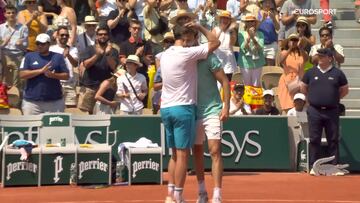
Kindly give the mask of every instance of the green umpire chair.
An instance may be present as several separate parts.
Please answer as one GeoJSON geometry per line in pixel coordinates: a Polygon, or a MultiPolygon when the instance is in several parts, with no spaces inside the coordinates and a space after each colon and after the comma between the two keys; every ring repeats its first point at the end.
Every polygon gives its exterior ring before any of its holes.
{"type": "Polygon", "coordinates": [[[109,146],[109,137],[110,115],[74,115],[72,118],[72,124],[75,128],[75,132],[77,145],[77,162],[76,166],[77,170],[77,184],[111,184],[111,177],[112,161],[111,146],[109,146]]]}
{"type": "Polygon", "coordinates": [[[32,153],[28,160],[24,161],[20,160],[21,155],[20,153],[20,149],[12,148],[9,147],[8,144],[16,140],[28,140],[33,142],[38,145],[40,137],[39,130],[42,124],[41,116],[36,115],[30,116],[10,116],[1,116],[0,121],[2,140],[5,140],[3,148],[2,161],[2,187],[11,186],[40,185],[41,163],[41,150],[38,146],[32,149],[32,153]]]}
{"type": "Polygon", "coordinates": [[[71,114],[65,113],[47,113],[42,115],[43,126],[40,129],[40,144],[42,156],[41,157],[41,185],[54,185],[69,184],[71,178],[73,167],[75,166],[77,153],[75,143],[75,133],[74,128],[72,124],[71,114]]]}

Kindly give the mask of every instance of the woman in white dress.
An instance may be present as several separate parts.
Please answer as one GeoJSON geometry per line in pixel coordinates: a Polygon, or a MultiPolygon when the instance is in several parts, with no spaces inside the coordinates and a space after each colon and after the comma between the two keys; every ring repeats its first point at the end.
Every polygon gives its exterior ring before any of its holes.
{"type": "Polygon", "coordinates": [[[237,71],[237,65],[233,51],[233,46],[235,45],[237,36],[236,28],[236,24],[231,16],[231,13],[228,11],[222,11],[217,17],[219,21],[219,25],[212,30],[213,33],[217,36],[221,43],[220,47],[214,52],[217,56],[221,62],[225,73],[230,81],[232,77],[233,73],[237,71]]]}

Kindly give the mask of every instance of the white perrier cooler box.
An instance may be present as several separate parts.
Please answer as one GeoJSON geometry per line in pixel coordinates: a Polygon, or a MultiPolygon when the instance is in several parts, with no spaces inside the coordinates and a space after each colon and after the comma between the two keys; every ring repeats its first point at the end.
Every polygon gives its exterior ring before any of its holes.
{"type": "Polygon", "coordinates": [[[136,183],[155,183],[162,184],[162,173],[163,169],[162,158],[162,151],[161,147],[151,147],[147,148],[126,148],[126,155],[128,158],[128,179],[129,185],[136,183]]]}

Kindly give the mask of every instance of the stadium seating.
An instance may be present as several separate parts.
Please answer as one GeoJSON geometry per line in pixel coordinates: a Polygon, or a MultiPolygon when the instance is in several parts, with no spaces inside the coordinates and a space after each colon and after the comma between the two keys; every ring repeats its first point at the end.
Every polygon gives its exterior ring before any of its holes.
{"type": "MultiPolygon", "coordinates": [[[[39,147],[34,148],[30,157],[28,161],[21,161],[20,158],[21,154],[19,149],[10,148],[6,145],[3,149],[2,160],[2,186],[4,187],[8,186],[29,185],[40,185],[40,179],[41,151],[39,147]]],[[[40,135],[39,130],[42,123],[41,116],[5,116],[1,116],[0,121],[2,140],[8,135],[8,140],[6,144],[12,143],[14,140],[21,139],[33,141],[34,143],[39,144],[39,139],[40,135]]]]}
{"type": "Polygon", "coordinates": [[[279,80],[282,74],[283,74],[283,70],[281,67],[275,66],[264,66],[262,72],[261,78],[262,84],[264,89],[271,89],[278,86],[279,80]]]}
{"type": "Polygon", "coordinates": [[[71,165],[75,163],[76,158],[75,135],[74,128],[71,123],[71,114],[65,113],[47,113],[42,115],[43,126],[40,129],[40,139],[39,143],[41,148],[41,185],[50,185],[69,184],[71,175],[70,173],[71,165]]]}
{"type": "Polygon", "coordinates": [[[85,116],[75,115],[72,118],[72,124],[75,128],[76,141],[79,145],[77,147],[77,162],[76,166],[78,171],[77,182],[79,184],[111,184],[111,171],[112,167],[111,154],[111,146],[108,145],[109,141],[109,137],[110,115],[89,115],[85,116]]]}

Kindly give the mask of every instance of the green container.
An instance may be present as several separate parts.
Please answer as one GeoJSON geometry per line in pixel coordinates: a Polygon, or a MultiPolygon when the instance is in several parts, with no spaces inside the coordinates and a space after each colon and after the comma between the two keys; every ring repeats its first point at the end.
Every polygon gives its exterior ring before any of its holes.
{"type": "Polygon", "coordinates": [[[6,154],[5,157],[4,164],[4,169],[3,186],[17,186],[38,185],[39,183],[39,171],[40,167],[39,160],[39,155],[37,154],[32,154],[28,161],[20,161],[20,154],[6,154]]]}
{"type": "Polygon", "coordinates": [[[111,156],[110,152],[108,153],[100,153],[92,152],[94,153],[88,152],[90,153],[78,153],[77,162],[77,183],[80,184],[110,184],[111,182],[111,156]]]}
{"type": "Polygon", "coordinates": [[[47,154],[43,152],[41,159],[42,163],[41,178],[41,185],[60,185],[69,184],[70,180],[70,170],[71,164],[75,162],[75,148],[73,152],[74,153],[47,153],[47,154]]]}
{"type": "Polygon", "coordinates": [[[129,172],[128,176],[129,184],[140,183],[155,183],[162,184],[162,151],[160,147],[158,148],[131,148],[127,150],[127,152],[129,159],[129,172]]]}

